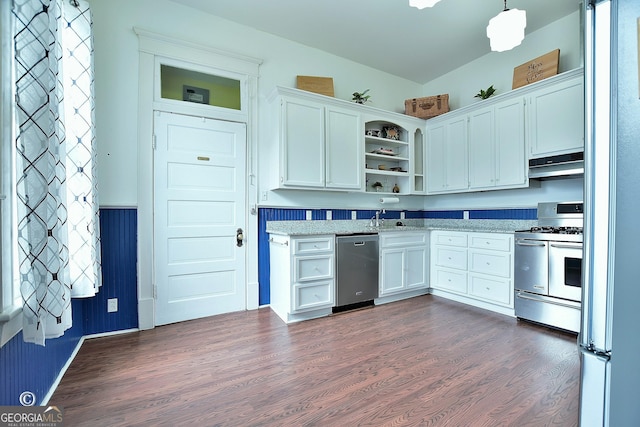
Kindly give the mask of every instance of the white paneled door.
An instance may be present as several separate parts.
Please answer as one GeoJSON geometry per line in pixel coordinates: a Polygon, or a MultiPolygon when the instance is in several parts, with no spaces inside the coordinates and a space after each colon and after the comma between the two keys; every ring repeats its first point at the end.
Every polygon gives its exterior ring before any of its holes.
{"type": "Polygon", "coordinates": [[[237,245],[239,229],[245,230],[245,177],[246,125],[242,124],[161,112],[156,112],[154,116],[155,147],[154,154],[154,277],[156,289],[156,325],[160,325],[246,309],[245,265],[245,247],[237,245]]]}

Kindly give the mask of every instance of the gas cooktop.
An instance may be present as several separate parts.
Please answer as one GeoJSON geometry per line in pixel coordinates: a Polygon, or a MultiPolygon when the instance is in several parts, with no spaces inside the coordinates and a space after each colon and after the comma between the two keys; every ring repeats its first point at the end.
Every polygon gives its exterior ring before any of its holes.
{"type": "Polygon", "coordinates": [[[567,203],[539,203],[538,208],[538,221],[539,225],[526,230],[516,231],[516,239],[525,239],[567,242],[583,242],[583,206],[582,202],[569,202],[567,203]]]}

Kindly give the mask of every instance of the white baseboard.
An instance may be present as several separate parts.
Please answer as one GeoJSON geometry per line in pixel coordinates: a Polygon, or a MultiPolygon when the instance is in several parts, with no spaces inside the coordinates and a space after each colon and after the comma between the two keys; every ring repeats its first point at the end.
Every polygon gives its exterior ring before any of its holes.
{"type": "Polygon", "coordinates": [[[153,329],[155,326],[154,316],[155,314],[155,302],[154,298],[142,298],[138,300],[138,322],[140,330],[153,329]]]}
{"type": "Polygon", "coordinates": [[[40,404],[40,406],[46,406],[57,388],[64,375],[72,363],[84,342],[87,339],[109,336],[117,335],[139,331],[139,329],[135,328],[133,329],[121,330],[109,332],[94,334],[81,337],[74,350],[65,364],[57,376],[54,382],[40,404]]]}
{"type": "Polygon", "coordinates": [[[259,308],[259,282],[248,282],[247,285],[246,306],[247,310],[254,310],[259,308]]]}
{"type": "Polygon", "coordinates": [[[47,406],[50,399],[57,388],[64,375],[79,351],[85,339],[83,335],[80,339],[71,355],[61,370],[58,374],[55,381],[51,386],[48,393],[44,397],[39,406],[47,406]]]}

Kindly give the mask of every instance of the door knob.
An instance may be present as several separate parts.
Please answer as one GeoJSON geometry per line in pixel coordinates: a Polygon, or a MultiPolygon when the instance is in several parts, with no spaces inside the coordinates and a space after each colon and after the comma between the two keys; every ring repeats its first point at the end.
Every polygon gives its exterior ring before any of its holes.
{"type": "Polygon", "coordinates": [[[237,247],[242,247],[243,245],[244,236],[243,235],[243,231],[240,227],[239,229],[238,227],[237,232],[236,238],[237,242],[237,247]]]}

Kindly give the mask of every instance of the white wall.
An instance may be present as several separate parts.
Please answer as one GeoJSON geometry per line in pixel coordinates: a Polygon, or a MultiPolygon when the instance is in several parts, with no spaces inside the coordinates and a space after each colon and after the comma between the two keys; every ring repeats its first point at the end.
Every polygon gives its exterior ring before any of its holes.
{"type": "MultiPolygon", "coordinates": [[[[405,99],[420,93],[420,85],[290,41],[261,32],[164,0],[89,0],[93,11],[96,78],[96,133],[98,148],[98,166],[100,201],[101,206],[137,206],[137,107],[138,85],[138,40],[133,31],[133,26],[180,39],[262,59],[259,86],[259,116],[265,117],[266,97],[276,85],[294,87],[297,75],[333,76],[336,98],[350,100],[352,92],[370,89],[373,106],[399,112],[403,111],[405,99]]],[[[328,195],[318,197],[305,197],[300,201],[287,195],[282,198],[282,202],[291,205],[332,198],[328,195]]],[[[259,139],[264,137],[265,122],[259,120],[259,139]]],[[[341,195],[339,204],[346,207],[351,196],[341,195]]],[[[259,164],[259,168],[269,167],[268,162],[259,164]]]]}
{"type": "Polygon", "coordinates": [[[510,91],[512,87],[513,73],[514,68],[535,58],[556,49],[560,49],[559,73],[582,67],[580,11],[576,12],[550,24],[532,33],[527,34],[521,45],[509,51],[503,52],[492,52],[465,65],[425,84],[422,91],[423,96],[449,93],[451,110],[466,106],[481,101],[473,96],[480,91],[493,85],[498,95],[510,91]]]}

